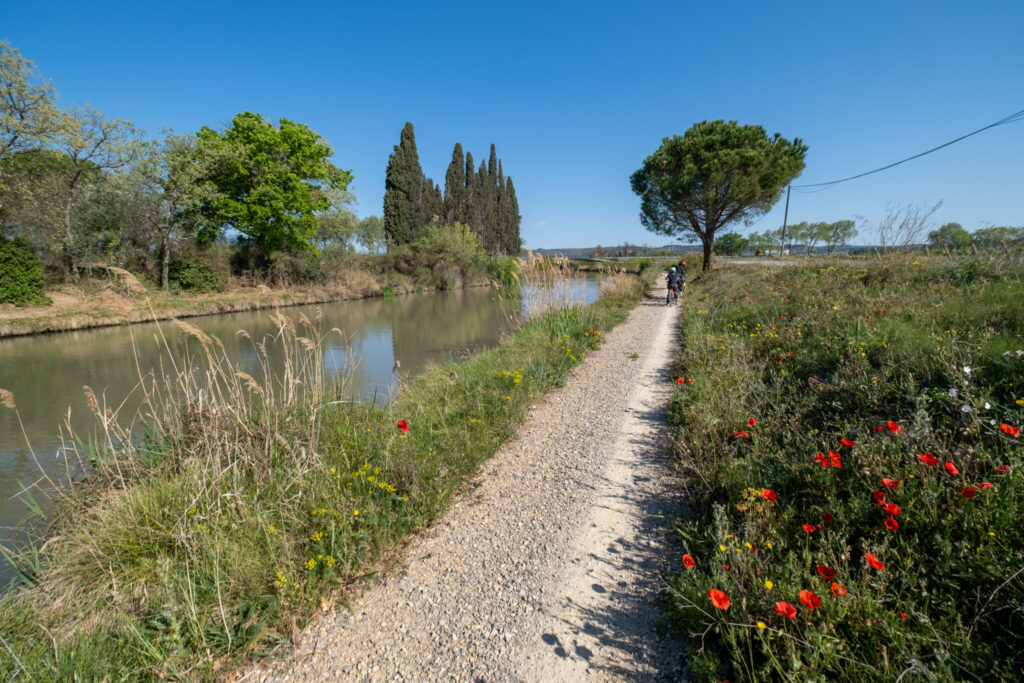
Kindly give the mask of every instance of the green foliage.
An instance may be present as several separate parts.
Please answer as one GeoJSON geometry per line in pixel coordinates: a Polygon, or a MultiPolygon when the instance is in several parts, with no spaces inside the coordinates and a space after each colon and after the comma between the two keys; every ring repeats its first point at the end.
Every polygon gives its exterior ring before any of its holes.
{"type": "Polygon", "coordinates": [[[0,99],[0,161],[15,152],[37,149],[44,147],[55,127],[58,114],[54,101],[56,96],[52,84],[44,80],[35,69],[33,62],[23,57],[7,40],[0,42],[0,79],[3,95],[0,99]]]}
{"type": "Polygon", "coordinates": [[[691,641],[692,669],[700,680],[778,680],[891,681],[911,674],[915,680],[1018,679],[1024,668],[1020,605],[1024,603],[1024,530],[1018,517],[1024,498],[1022,442],[999,427],[1024,423],[1024,308],[1024,268],[1001,255],[952,261],[943,256],[903,263],[810,265],[783,269],[717,273],[684,301],[683,351],[673,371],[694,381],[676,390],[669,413],[679,432],[675,441],[689,494],[689,508],[677,524],[681,542],[696,564],[671,578],[665,601],[677,630],[697,636],[691,641]],[[732,600],[727,613],[711,606],[710,589],[724,590],[732,600]],[[786,601],[798,609],[794,621],[775,612],[776,601],[786,601]],[[800,592],[810,590],[823,601],[813,612],[802,603],[800,592]],[[886,568],[872,569],[866,553],[875,555],[886,568]],[[933,453],[939,463],[931,467],[918,456],[933,453]],[[883,509],[876,496],[899,508],[883,509]]]}
{"type": "Polygon", "coordinates": [[[422,226],[419,222],[422,216],[421,206],[424,178],[416,147],[413,125],[407,121],[400,135],[400,141],[389,158],[386,173],[383,218],[383,227],[388,247],[399,246],[411,243],[418,235],[422,226]]]}
{"type": "Polygon", "coordinates": [[[10,241],[0,236],[0,304],[9,303],[17,306],[36,305],[48,305],[52,302],[44,293],[43,265],[40,259],[23,243],[16,241],[10,241]]]}
{"type": "Polygon", "coordinates": [[[791,142],[777,134],[770,138],[762,127],[718,120],[696,123],[682,135],[663,139],[663,145],[644,161],[643,167],[631,176],[631,189],[642,198],[641,221],[649,231],[670,236],[691,233],[702,242],[704,250],[704,270],[710,267],[715,234],[718,229],[731,223],[750,219],[766,212],[777,202],[784,187],[802,172],[807,148],[798,138],[791,142]]]}
{"type": "Polygon", "coordinates": [[[169,282],[174,288],[191,293],[205,293],[222,291],[223,285],[216,271],[205,263],[197,256],[183,256],[172,258],[169,263],[168,274],[169,282]]]}
{"type": "Polygon", "coordinates": [[[928,233],[928,241],[931,246],[936,247],[948,247],[952,249],[960,249],[969,247],[971,242],[971,235],[958,223],[952,222],[945,224],[939,228],[928,233]]]}
{"type": "Polygon", "coordinates": [[[714,242],[714,253],[731,256],[740,256],[749,246],[749,239],[742,236],[734,232],[728,232],[716,238],[714,242]]]}
{"type": "Polygon", "coordinates": [[[231,127],[220,133],[204,126],[198,133],[203,148],[222,155],[224,162],[216,164],[208,177],[222,195],[207,206],[206,215],[213,224],[200,235],[207,241],[214,239],[225,224],[230,224],[266,258],[279,251],[311,249],[311,240],[319,227],[316,214],[332,208],[336,193],[346,190],[352,179],[352,173],[335,167],[329,160],[334,153],[327,142],[305,125],[282,119],[277,127],[258,114],[246,112],[234,116],[231,127]]]}
{"type": "Polygon", "coordinates": [[[997,248],[1001,247],[1005,244],[1008,246],[1018,246],[1024,243],[1024,227],[992,227],[977,230],[970,236],[980,248],[997,248]]]}
{"type": "Polygon", "coordinates": [[[309,284],[319,280],[321,273],[321,256],[314,252],[304,250],[277,253],[273,256],[267,269],[267,273],[271,281],[282,286],[309,284]]]}

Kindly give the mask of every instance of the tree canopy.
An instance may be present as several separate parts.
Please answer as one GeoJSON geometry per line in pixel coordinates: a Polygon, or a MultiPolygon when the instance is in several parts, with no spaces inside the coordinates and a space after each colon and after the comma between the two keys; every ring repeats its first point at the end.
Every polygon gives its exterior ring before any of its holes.
{"type": "Polygon", "coordinates": [[[346,190],[353,177],[351,171],[339,169],[330,162],[333,150],[323,138],[305,125],[284,119],[276,126],[257,113],[245,112],[235,116],[230,127],[221,133],[204,126],[197,135],[211,153],[220,153],[225,161],[212,169],[209,177],[221,195],[207,205],[205,213],[214,228],[203,233],[207,239],[219,235],[222,226],[229,225],[243,235],[242,239],[257,247],[265,258],[280,250],[312,250],[311,240],[319,226],[316,215],[333,207],[338,192],[346,190]]]}
{"type": "Polygon", "coordinates": [[[641,222],[649,231],[670,236],[690,233],[703,244],[705,271],[711,264],[715,234],[723,226],[753,218],[766,212],[778,201],[783,188],[802,172],[807,148],[798,137],[791,142],[780,135],[768,136],[762,127],[718,120],[696,123],[681,136],[665,137],[661,145],[631,177],[632,190],[641,197],[641,222]]]}
{"type": "Polygon", "coordinates": [[[971,234],[958,223],[951,222],[943,225],[937,229],[928,233],[928,242],[935,247],[965,248],[970,246],[971,240],[971,234]]]}

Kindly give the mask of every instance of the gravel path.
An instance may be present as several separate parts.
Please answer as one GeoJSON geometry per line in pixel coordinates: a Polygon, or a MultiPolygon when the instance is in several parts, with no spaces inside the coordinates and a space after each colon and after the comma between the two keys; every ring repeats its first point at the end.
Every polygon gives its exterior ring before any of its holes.
{"type": "Polygon", "coordinates": [[[678,308],[664,306],[663,299],[648,298],[572,373],[565,384],[536,403],[518,437],[502,448],[438,523],[409,546],[405,567],[355,601],[351,611],[330,611],[305,630],[294,657],[246,672],[242,680],[490,681],[615,680],[678,680],[683,676],[679,645],[656,634],[657,607],[653,604],[667,560],[676,555],[664,530],[678,493],[661,444],[664,433],[664,407],[673,386],[666,372],[676,341],[678,308]]]}

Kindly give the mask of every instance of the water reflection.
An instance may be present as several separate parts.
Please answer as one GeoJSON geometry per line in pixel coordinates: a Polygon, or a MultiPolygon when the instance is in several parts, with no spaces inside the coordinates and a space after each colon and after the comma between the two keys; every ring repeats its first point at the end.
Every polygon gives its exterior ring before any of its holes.
{"type": "MultiPolygon", "coordinates": [[[[65,479],[65,463],[59,458],[59,427],[70,415],[70,425],[77,433],[90,434],[96,425],[86,405],[82,387],[87,386],[128,420],[137,407],[139,378],[151,372],[161,376],[190,349],[194,353],[197,343],[168,322],[0,340],[0,386],[13,392],[26,433],[40,462],[36,464],[14,412],[0,407],[0,541],[25,517],[26,507],[17,497],[21,483],[28,485],[40,479],[40,468],[59,481],[65,479]]],[[[351,375],[350,394],[357,398],[387,400],[396,388],[395,361],[400,361],[402,378],[414,376],[430,363],[447,363],[496,344],[524,308],[533,306],[539,296],[551,296],[564,301],[566,292],[542,293],[525,291],[522,298],[503,295],[489,287],[449,292],[343,302],[322,305],[283,308],[280,312],[295,323],[302,314],[315,321],[318,307],[322,312],[321,330],[340,329],[344,337],[327,336],[324,369],[329,376],[351,375]]],[[[227,357],[236,361],[241,369],[263,382],[260,358],[253,342],[265,343],[272,366],[279,367],[281,348],[273,342],[276,328],[265,311],[192,318],[188,322],[223,342],[227,357]],[[252,340],[236,333],[245,329],[252,340]]],[[[580,280],[571,295],[586,304],[596,299],[598,287],[596,280],[580,280]]],[[[0,586],[4,583],[5,567],[0,567],[0,586]]]]}

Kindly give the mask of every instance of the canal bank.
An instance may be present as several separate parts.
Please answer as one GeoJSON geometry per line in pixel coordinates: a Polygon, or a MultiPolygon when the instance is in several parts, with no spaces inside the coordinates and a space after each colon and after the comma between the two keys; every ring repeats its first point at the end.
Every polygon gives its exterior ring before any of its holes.
{"type": "MultiPolygon", "coordinates": [[[[185,392],[175,405],[175,427],[130,453],[95,451],[95,473],[65,506],[29,588],[5,596],[0,604],[0,631],[11,634],[15,648],[0,652],[0,673],[10,677],[20,670],[44,679],[77,673],[100,678],[139,674],[208,678],[254,653],[272,649],[308,621],[321,603],[358,586],[387,566],[409,534],[429,526],[486,458],[514,433],[534,399],[558,384],[636,303],[642,289],[633,278],[615,278],[597,303],[542,315],[508,336],[499,347],[457,364],[437,366],[412,382],[387,406],[342,401],[273,403],[267,394],[283,395],[296,379],[308,390],[315,385],[301,348],[320,355],[324,344],[300,319],[279,320],[279,332],[300,331],[288,348],[294,373],[286,384],[271,383],[231,366],[220,366],[216,376],[178,375],[185,392]],[[230,391],[214,389],[235,382],[230,391]]],[[[197,329],[193,338],[216,359],[218,346],[197,329]]]]}
{"type": "MultiPolygon", "coordinates": [[[[134,287],[112,282],[94,283],[91,292],[70,285],[47,293],[53,303],[49,306],[32,306],[19,308],[9,304],[0,305],[0,338],[70,331],[141,323],[178,318],[185,318],[270,309],[290,306],[319,304],[377,297],[439,291],[433,287],[411,284],[386,284],[374,278],[367,277],[325,285],[296,286],[274,289],[264,285],[253,287],[238,287],[226,292],[195,294],[147,290],[140,285],[134,287]]],[[[469,278],[459,283],[455,289],[493,286],[489,278],[469,278]]]]}

